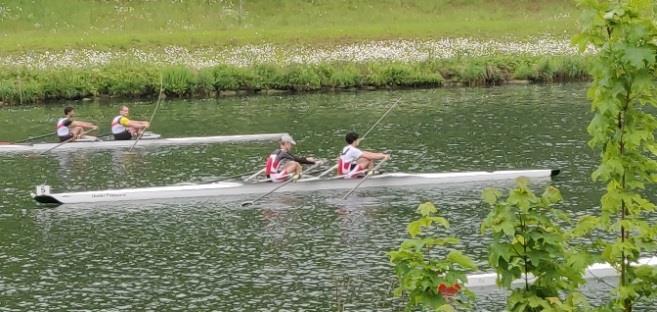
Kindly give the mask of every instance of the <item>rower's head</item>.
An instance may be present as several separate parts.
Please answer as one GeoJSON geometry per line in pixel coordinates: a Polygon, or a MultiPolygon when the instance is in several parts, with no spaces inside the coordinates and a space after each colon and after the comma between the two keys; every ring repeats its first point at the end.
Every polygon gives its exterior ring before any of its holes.
{"type": "Polygon", "coordinates": [[[284,134],[281,138],[279,142],[280,143],[280,147],[286,150],[291,150],[294,145],[296,145],[296,143],[293,138],[289,135],[288,134],[284,134]]]}
{"type": "Polygon", "coordinates": [[[346,143],[350,145],[357,146],[359,143],[359,136],[355,131],[354,133],[353,131],[346,134],[345,139],[346,143]]]}
{"type": "Polygon", "coordinates": [[[122,116],[127,117],[129,113],[129,109],[128,107],[124,105],[125,106],[121,106],[119,113],[122,116]]]}
{"type": "Polygon", "coordinates": [[[68,106],[64,108],[64,115],[67,117],[74,117],[75,113],[74,107],[68,106]]]}

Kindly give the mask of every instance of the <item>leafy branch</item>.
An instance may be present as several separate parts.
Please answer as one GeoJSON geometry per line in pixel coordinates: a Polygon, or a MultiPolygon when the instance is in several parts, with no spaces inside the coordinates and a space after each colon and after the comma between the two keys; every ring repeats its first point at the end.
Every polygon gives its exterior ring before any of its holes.
{"type": "Polygon", "coordinates": [[[497,285],[512,291],[507,300],[507,308],[511,311],[573,311],[582,306],[586,306],[585,299],[577,290],[580,285],[584,283],[583,273],[587,264],[586,256],[572,251],[568,246],[568,234],[552,219],[557,219],[564,223],[568,218],[565,214],[551,207],[562,199],[559,190],[549,186],[539,198],[529,189],[527,178],[518,178],[516,187],[510,191],[507,199],[501,199],[503,193],[494,189],[486,189],[483,194],[483,200],[493,208],[481,225],[482,232],[492,234],[493,241],[489,247],[489,263],[498,274],[497,285]],[[519,281],[523,284],[521,288],[512,287],[519,281]],[[567,294],[564,300],[559,296],[563,293],[567,294]]]}
{"type": "Polygon", "coordinates": [[[406,239],[397,250],[388,253],[389,258],[394,267],[400,285],[395,291],[395,296],[405,296],[408,301],[407,305],[409,309],[419,306],[427,307],[440,311],[454,311],[456,307],[469,307],[469,302],[475,295],[464,286],[467,281],[466,272],[476,270],[477,266],[471,259],[457,250],[448,249],[448,246],[459,243],[458,239],[448,236],[438,236],[435,232],[440,229],[449,229],[449,222],[444,218],[437,216],[438,210],[433,204],[428,202],[420,205],[417,210],[421,217],[409,223],[407,229],[410,238],[406,239]]]}

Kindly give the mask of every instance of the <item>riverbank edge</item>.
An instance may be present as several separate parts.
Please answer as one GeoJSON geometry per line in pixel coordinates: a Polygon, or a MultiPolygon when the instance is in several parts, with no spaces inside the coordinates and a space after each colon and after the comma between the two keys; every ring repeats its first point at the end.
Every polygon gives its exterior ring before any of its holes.
{"type": "Polygon", "coordinates": [[[474,87],[521,83],[539,83],[589,81],[590,77],[587,70],[588,57],[583,55],[569,56],[534,56],[501,55],[476,57],[457,57],[446,59],[433,59],[415,62],[403,62],[385,61],[360,63],[348,62],[336,62],[316,64],[260,64],[244,67],[221,65],[197,69],[182,65],[142,63],[129,60],[119,61],[100,66],[81,68],[66,67],[62,68],[40,69],[25,67],[0,67],[0,105],[46,104],[64,100],[87,100],[97,98],[143,99],[156,97],[160,89],[160,81],[167,97],[182,98],[208,98],[237,95],[276,94],[365,90],[380,90],[447,87],[456,86],[474,87]]]}

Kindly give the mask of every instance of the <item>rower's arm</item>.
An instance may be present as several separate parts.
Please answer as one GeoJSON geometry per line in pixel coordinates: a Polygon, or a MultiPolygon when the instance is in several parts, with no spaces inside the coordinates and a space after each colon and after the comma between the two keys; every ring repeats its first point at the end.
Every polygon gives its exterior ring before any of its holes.
{"type": "Polygon", "coordinates": [[[72,121],[69,126],[70,127],[81,127],[87,129],[93,129],[98,127],[92,123],[80,121],[72,121]]]}
{"type": "Polygon", "coordinates": [[[149,122],[143,121],[139,121],[129,120],[126,118],[121,120],[121,124],[126,127],[137,128],[141,129],[142,128],[147,128],[150,126],[149,122]],[[124,123],[123,120],[124,120],[128,121],[124,123]]]}
{"type": "Polygon", "coordinates": [[[384,159],[389,155],[382,153],[378,153],[366,151],[363,151],[361,157],[364,158],[372,160],[380,160],[384,159]]]}
{"type": "Polygon", "coordinates": [[[302,157],[292,156],[294,160],[295,161],[301,164],[311,164],[309,165],[315,164],[315,161],[310,160],[304,157],[302,157]]]}

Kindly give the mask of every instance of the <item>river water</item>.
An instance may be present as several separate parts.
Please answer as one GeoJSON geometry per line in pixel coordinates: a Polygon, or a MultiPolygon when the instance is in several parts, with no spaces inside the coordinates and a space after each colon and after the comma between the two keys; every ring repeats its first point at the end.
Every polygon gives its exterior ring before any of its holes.
{"type": "MultiPolygon", "coordinates": [[[[360,190],[347,201],[340,200],[343,191],[277,195],[246,209],[238,203],[250,198],[206,199],[45,207],[35,204],[28,195],[33,186],[47,180],[56,191],[166,185],[229,176],[258,169],[268,153],[276,147],[272,142],[139,149],[136,154],[114,151],[54,152],[46,156],[0,155],[0,311],[48,310],[259,311],[284,310],[401,310],[401,303],[390,294],[394,277],[385,254],[404,240],[406,224],[415,217],[416,205],[425,200],[433,201],[452,224],[451,234],[463,239],[458,248],[477,260],[485,270],[487,238],[479,233],[479,224],[488,211],[480,202],[481,184],[452,187],[360,190]]],[[[402,103],[369,135],[362,148],[392,151],[393,159],[384,167],[384,171],[429,172],[533,168],[562,169],[553,182],[566,198],[561,207],[575,217],[595,213],[601,188],[588,179],[598,159],[586,145],[589,105],[585,97],[586,84],[400,91],[227,98],[200,101],[176,100],[163,102],[151,129],[167,137],[272,132],[290,132],[298,141],[297,152],[332,159],[342,147],[345,132],[353,129],[363,133],[398,96],[402,103]]],[[[65,104],[42,107],[7,108],[0,111],[0,139],[10,141],[50,131],[65,104]]],[[[97,121],[105,131],[120,104],[129,104],[133,117],[147,119],[154,107],[153,102],[115,103],[75,103],[79,119],[97,121]]],[[[497,311],[505,307],[501,294],[480,297],[473,308],[479,311],[497,311]]],[[[608,291],[603,285],[588,294],[593,298],[603,297],[608,291]]],[[[535,186],[539,192],[545,183],[535,186]]]]}

